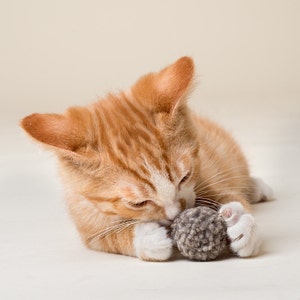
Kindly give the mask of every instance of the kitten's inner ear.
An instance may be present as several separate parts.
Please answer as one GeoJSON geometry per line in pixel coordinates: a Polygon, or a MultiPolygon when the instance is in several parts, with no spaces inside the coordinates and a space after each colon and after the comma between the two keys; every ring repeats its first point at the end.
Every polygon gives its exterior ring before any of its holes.
{"type": "Polygon", "coordinates": [[[132,88],[132,92],[136,99],[155,112],[161,112],[172,113],[180,104],[184,102],[192,84],[194,72],[194,64],[192,59],[188,57],[182,57],[174,63],[157,73],[151,73],[141,78],[132,88]]]}
{"type": "Polygon", "coordinates": [[[75,152],[77,149],[85,144],[85,140],[84,127],[82,127],[82,114],[79,108],[73,108],[68,111],[65,115],[57,114],[33,114],[26,117],[21,121],[21,125],[26,132],[30,134],[33,138],[42,143],[51,146],[55,147],[61,150],[65,150],[75,152]]]}

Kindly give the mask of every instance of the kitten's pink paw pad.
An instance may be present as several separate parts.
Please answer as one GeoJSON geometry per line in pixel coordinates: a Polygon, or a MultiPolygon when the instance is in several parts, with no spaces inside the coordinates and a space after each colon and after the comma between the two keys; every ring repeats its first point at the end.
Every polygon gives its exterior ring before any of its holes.
{"type": "Polygon", "coordinates": [[[230,246],[233,251],[234,252],[241,257],[247,257],[255,255],[258,253],[261,243],[256,222],[253,216],[245,212],[243,207],[240,203],[236,202],[231,202],[227,204],[222,206],[219,212],[224,218],[228,226],[227,233],[231,241],[231,245],[230,246]],[[231,210],[231,214],[227,213],[231,210]]]}
{"type": "Polygon", "coordinates": [[[237,223],[240,217],[245,211],[244,212],[244,207],[238,202],[231,202],[229,203],[224,205],[220,208],[219,213],[222,215],[228,226],[232,226],[237,223]]]}
{"type": "Polygon", "coordinates": [[[232,209],[228,207],[228,208],[222,210],[222,212],[220,212],[222,216],[225,220],[230,218],[232,215],[232,209]]]}
{"type": "Polygon", "coordinates": [[[143,260],[152,261],[163,261],[168,259],[171,257],[173,248],[172,241],[168,236],[166,228],[154,222],[148,223],[143,223],[136,225],[135,230],[134,245],[137,257],[143,260]]]}

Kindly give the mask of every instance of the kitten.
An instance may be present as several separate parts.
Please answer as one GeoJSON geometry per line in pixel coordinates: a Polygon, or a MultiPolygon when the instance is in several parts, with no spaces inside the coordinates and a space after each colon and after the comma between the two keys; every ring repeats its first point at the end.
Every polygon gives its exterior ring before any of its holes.
{"type": "Polygon", "coordinates": [[[168,236],[166,228],[181,210],[194,207],[196,197],[213,200],[222,204],[220,212],[227,221],[232,250],[242,257],[252,256],[258,253],[260,241],[255,220],[250,213],[250,204],[269,198],[271,193],[262,182],[250,176],[246,160],[237,144],[225,130],[209,120],[197,116],[188,109],[186,102],[193,83],[194,67],[192,59],[188,57],[182,57],[176,62],[157,73],[150,73],[140,78],[128,92],[112,95],[87,107],[71,107],[63,114],[33,114],[23,119],[21,125],[31,136],[57,155],[70,213],[86,246],[92,249],[138,257],[143,260],[154,261],[167,260],[172,254],[172,242],[168,236]]]}

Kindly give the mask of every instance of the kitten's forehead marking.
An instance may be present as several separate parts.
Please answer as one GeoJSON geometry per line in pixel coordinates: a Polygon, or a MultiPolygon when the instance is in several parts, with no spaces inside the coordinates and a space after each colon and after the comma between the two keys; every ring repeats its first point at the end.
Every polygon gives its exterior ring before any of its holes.
{"type": "Polygon", "coordinates": [[[147,179],[150,173],[143,170],[144,160],[158,170],[165,169],[171,178],[168,168],[168,159],[167,150],[162,135],[148,111],[136,101],[132,100],[129,92],[126,99],[126,95],[112,96],[112,94],[108,100],[101,103],[100,107],[97,107],[97,119],[99,123],[100,131],[99,143],[110,160],[119,167],[129,173],[138,180],[142,181],[153,190],[157,188],[147,179]]]}
{"type": "Polygon", "coordinates": [[[167,174],[162,173],[155,169],[151,169],[150,171],[149,169],[151,176],[151,181],[156,188],[157,196],[157,197],[160,201],[165,203],[166,202],[170,203],[174,202],[176,194],[176,189],[174,185],[168,178],[167,174]]]}
{"type": "Polygon", "coordinates": [[[145,165],[148,170],[150,174],[150,179],[156,189],[156,201],[164,208],[166,217],[171,220],[175,218],[175,217],[180,211],[180,204],[177,200],[177,188],[173,182],[171,182],[170,177],[168,173],[164,171],[156,169],[150,165],[145,160],[145,165]]]}
{"type": "Polygon", "coordinates": [[[175,217],[180,211],[180,205],[176,198],[177,190],[175,186],[168,178],[167,174],[162,173],[154,169],[153,169],[149,172],[151,172],[151,180],[156,188],[157,194],[157,200],[164,209],[166,214],[167,218],[171,220],[175,218],[175,217]]]}

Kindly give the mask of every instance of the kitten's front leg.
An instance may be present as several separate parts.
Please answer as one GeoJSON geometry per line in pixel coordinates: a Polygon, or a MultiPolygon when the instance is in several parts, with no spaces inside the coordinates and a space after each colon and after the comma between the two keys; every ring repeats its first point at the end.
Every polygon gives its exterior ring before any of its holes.
{"type": "Polygon", "coordinates": [[[228,228],[227,232],[232,244],[230,246],[233,251],[241,257],[245,257],[254,256],[258,254],[261,244],[261,240],[256,222],[254,218],[251,214],[246,212],[244,206],[239,202],[231,202],[224,205],[220,208],[219,212],[226,221],[228,228]]]}
{"type": "Polygon", "coordinates": [[[151,222],[147,223],[142,223],[135,226],[134,237],[134,248],[136,252],[136,256],[143,260],[150,261],[164,261],[170,258],[172,254],[172,240],[168,237],[168,233],[165,227],[161,226],[155,222],[151,222]]]}
{"type": "Polygon", "coordinates": [[[172,254],[172,242],[168,235],[167,229],[155,222],[147,222],[143,223],[139,223],[133,226],[121,230],[117,233],[113,233],[102,237],[96,236],[86,242],[87,246],[92,249],[113,253],[135,256],[143,260],[150,261],[164,261],[170,258],[172,254]]]}

